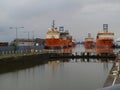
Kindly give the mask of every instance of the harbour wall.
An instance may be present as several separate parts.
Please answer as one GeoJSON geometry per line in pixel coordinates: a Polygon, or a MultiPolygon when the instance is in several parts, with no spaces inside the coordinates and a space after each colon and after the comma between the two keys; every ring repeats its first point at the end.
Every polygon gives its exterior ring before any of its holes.
{"type": "Polygon", "coordinates": [[[23,69],[31,67],[38,65],[47,63],[48,61],[55,60],[63,60],[67,59],[65,60],[72,59],[80,59],[78,58],[87,59],[89,62],[89,59],[101,59],[101,58],[106,61],[109,59],[107,58],[110,58],[114,60],[114,58],[117,56],[113,55],[114,56],[110,55],[109,56],[107,55],[100,56],[98,55],[93,55],[92,53],[92,55],[89,53],[85,53],[77,54],[79,53],[74,54],[70,53],[65,53],[53,52],[52,50],[52,53],[47,51],[47,52],[43,50],[44,51],[31,53],[26,53],[10,54],[11,55],[7,54],[9,55],[8,57],[6,53],[5,57],[4,55],[3,57],[1,53],[0,56],[1,54],[0,59],[0,73],[8,72],[11,71],[15,71],[19,69],[23,69]]]}
{"type": "Polygon", "coordinates": [[[49,57],[48,54],[32,54],[34,55],[29,55],[17,56],[4,58],[0,59],[0,73],[3,73],[13,71],[20,70],[18,69],[23,69],[31,67],[38,65],[47,63],[49,57]]]}

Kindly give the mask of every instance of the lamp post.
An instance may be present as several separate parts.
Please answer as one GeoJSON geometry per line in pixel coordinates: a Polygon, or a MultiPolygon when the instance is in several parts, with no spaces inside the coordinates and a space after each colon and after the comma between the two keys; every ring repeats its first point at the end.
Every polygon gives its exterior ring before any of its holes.
{"type": "Polygon", "coordinates": [[[32,38],[34,41],[34,31],[33,31],[27,31],[23,32],[28,34],[28,39],[30,39],[30,32],[32,32],[33,36],[32,34],[32,38]]]}
{"type": "Polygon", "coordinates": [[[16,31],[16,42],[14,42],[14,52],[17,50],[18,40],[17,41],[18,37],[18,31],[17,33],[18,28],[25,28],[23,27],[9,27],[9,29],[15,29],[16,31]]]}
{"type": "Polygon", "coordinates": [[[10,27],[10,29],[15,29],[16,31],[16,39],[18,39],[18,29],[21,28],[25,28],[23,27],[10,27]]]}
{"type": "Polygon", "coordinates": [[[28,34],[28,40],[29,38],[29,31],[27,31],[23,32],[28,34]]]}
{"type": "Polygon", "coordinates": [[[34,41],[34,31],[32,31],[33,35],[33,37],[32,37],[34,41]]]}

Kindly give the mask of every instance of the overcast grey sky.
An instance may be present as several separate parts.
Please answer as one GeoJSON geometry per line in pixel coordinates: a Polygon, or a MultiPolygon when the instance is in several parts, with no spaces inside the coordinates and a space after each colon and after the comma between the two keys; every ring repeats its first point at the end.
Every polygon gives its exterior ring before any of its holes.
{"type": "Polygon", "coordinates": [[[9,27],[24,27],[24,29],[20,28],[18,30],[18,37],[21,38],[28,38],[27,33],[24,33],[24,31],[29,31],[30,37],[31,39],[33,35],[32,31],[34,31],[34,36],[37,37],[44,38],[46,37],[46,33],[51,26],[52,20],[54,19],[56,23],[56,26],[60,26],[62,25],[74,36],[72,37],[78,40],[83,40],[87,35],[87,33],[91,33],[94,38],[98,32],[102,30],[102,26],[105,22],[106,23],[109,25],[109,31],[111,31],[115,33],[115,38],[116,38],[120,37],[120,19],[119,21],[120,15],[120,0],[0,0],[0,41],[12,41],[16,36],[15,29],[9,29],[9,27]]]}

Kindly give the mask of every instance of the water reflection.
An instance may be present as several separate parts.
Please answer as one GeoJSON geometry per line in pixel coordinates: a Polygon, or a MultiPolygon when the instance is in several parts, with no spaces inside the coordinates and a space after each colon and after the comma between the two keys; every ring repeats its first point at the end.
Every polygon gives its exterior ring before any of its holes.
{"type": "Polygon", "coordinates": [[[75,47],[70,47],[68,48],[64,48],[62,49],[62,53],[72,53],[74,51],[75,47]]]}
{"type": "MultiPolygon", "coordinates": [[[[98,60],[104,62],[102,61],[108,62],[115,59],[114,56],[115,58],[115,52],[113,48],[103,47],[98,47],[100,48],[94,47],[96,48],[89,49],[85,48],[85,52],[86,52],[90,55],[95,55],[104,56],[102,57],[107,56],[108,56],[108,58],[107,57],[105,58],[101,58],[103,57],[100,58],[95,58],[98,59],[98,60]],[[113,58],[109,58],[110,57],[109,56],[113,56],[113,58]]],[[[89,62],[89,57],[88,60],[89,62]]]]}
{"type": "Polygon", "coordinates": [[[105,48],[96,48],[96,54],[100,55],[103,54],[113,54],[114,52],[113,53],[113,48],[109,48],[105,47],[107,48],[103,47],[105,48]]]}
{"type": "Polygon", "coordinates": [[[64,62],[60,60],[50,61],[49,60],[48,64],[41,65],[31,68],[18,71],[4,74],[0,75],[0,90],[94,90],[98,88],[102,87],[105,81],[110,69],[112,65],[113,64],[108,63],[104,63],[94,62],[91,60],[90,61],[92,62],[81,62],[80,58],[77,62],[74,60],[67,60],[64,62]]]}
{"type": "MultiPolygon", "coordinates": [[[[29,68],[23,70],[19,70],[12,72],[1,74],[0,75],[0,90],[95,90],[95,89],[103,87],[103,85],[112,66],[112,63],[108,62],[102,62],[102,60],[92,59],[72,59],[67,59],[63,60],[63,59],[61,60],[52,60],[46,63],[29,68]]],[[[83,48],[80,47],[80,50],[78,46],[77,48],[74,48],[79,51],[81,50],[81,52],[83,48]]]]}
{"type": "Polygon", "coordinates": [[[92,53],[96,53],[97,55],[108,54],[109,55],[114,54],[114,49],[113,48],[103,47],[98,47],[100,48],[94,47],[96,48],[88,48],[90,49],[86,48],[85,47],[85,52],[92,53]]]}
{"type": "Polygon", "coordinates": [[[91,53],[95,52],[95,49],[93,48],[89,49],[85,48],[85,52],[91,53]]]}
{"type": "Polygon", "coordinates": [[[58,60],[54,60],[56,61],[49,61],[48,63],[48,67],[52,68],[54,70],[58,68],[60,64],[60,61],[58,60]]]}

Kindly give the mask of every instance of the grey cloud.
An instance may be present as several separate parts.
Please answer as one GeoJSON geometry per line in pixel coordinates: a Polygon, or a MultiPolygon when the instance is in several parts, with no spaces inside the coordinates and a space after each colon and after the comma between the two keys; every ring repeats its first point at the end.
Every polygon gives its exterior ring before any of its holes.
{"type": "MultiPolygon", "coordinates": [[[[36,34],[36,38],[38,36],[45,38],[45,35],[51,23],[52,19],[55,19],[57,24],[61,24],[66,26],[67,29],[70,29],[71,33],[73,34],[74,38],[82,38],[84,37],[80,37],[79,33],[82,34],[87,34],[85,33],[89,31],[88,30],[94,34],[95,36],[100,26],[101,28],[103,23],[108,23],[113,26],[114,31],[118,33],[120,21],[118,21],[118,19],[120,15],[120,0],[0,0],[0,14],[1,12],[0,19],[0,30],[1,30],[6,33],[8,32],[11,33],[11,38],[12,36],[14,39],[14,34],[13,36],[12,32],[9,32],[9,26],[23,26],[26,28],[23,30],[35,30],[36,34]],[[78,33],[76,35],[76,32],[80,32],[78,33]]],[[[10,39],[6,37],[8,36],[5,37],[8,39],[10,39]]]]}
{"type": "MultiPolygon", "coordinates": [[[[38,3],[30,4],[29,3],[24,5],[24,6],[21,7],[21,6],[16,7],[16,6],[11,9],[8,10],[8,13],[11,17],[16,18],[25,18],[23,19],[27,18],[25,19],[29,18],[27,19],[37,16],[41,16],[45,14],[52,13],[57,12],[55,13],[67,12],[78,8],[79,6],[80,8],[79,4],[72,1],[67,1],[63,2],[62,0],[58,2],[54,2],[52,3],[48,0],[47,1],[49,2],[44,2],[44,5],[40,4],[42,3],[38,1],[38,3]]],[[[56,0],[52,0],[54,1],[56,0]]]]}

